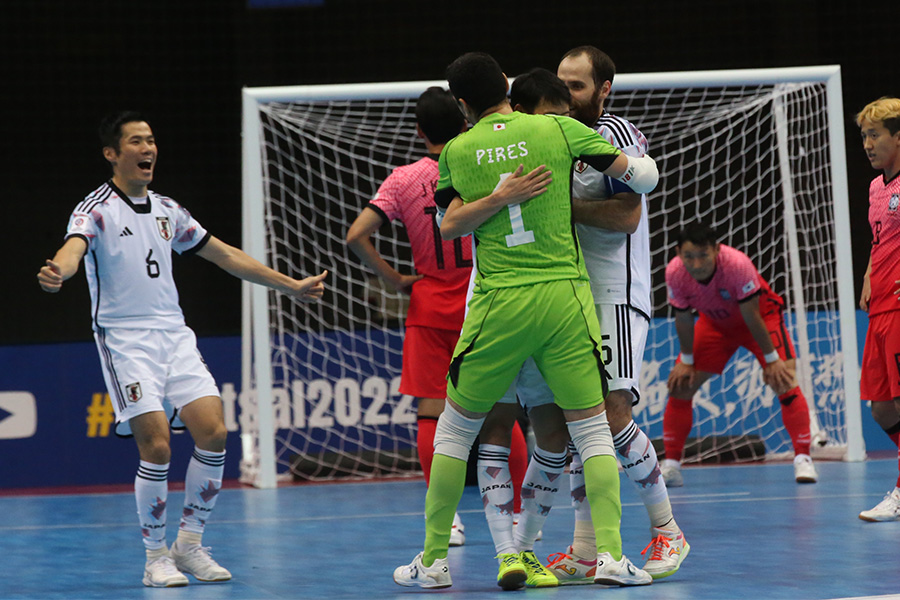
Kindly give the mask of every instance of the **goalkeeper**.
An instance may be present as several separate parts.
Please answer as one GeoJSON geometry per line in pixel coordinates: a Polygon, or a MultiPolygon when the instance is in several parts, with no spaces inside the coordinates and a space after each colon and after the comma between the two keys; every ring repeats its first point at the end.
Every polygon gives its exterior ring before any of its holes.
{"type": "MultiPolygon", "coordinates": [[[[427,485],[430,479],[435,428],[446,398],[446,376],[452,353],[458,339],[464,316],[465,300],[472,264],[471,235],[447,241],[441,239],[436,219],[437,208],[434,202],[434,192],[438,179],[438,157],[445,144],[465,129],[465,119],[448,92],[439,87],[430,87],[418,98],[416,106],[416,134],[425,144],[427,155],[416,162],[395,169],[379,188],[375,196],[360,213],[347,232],[346,243],[359,259],[393,289],[411,295],[405,326],[400,392],[417,398],[417,450],[427,485]],[[406,227],[417,274],[402,275],[380,255],[370,238],[381,226],[397,219],[406,227]]],[[[527,447],[521,430],[517,425],[512,434],[512,449],[508,459],[517,491],[514,503],[519,506],[519,492],[527,464],[527,447]]],[[[450,540],[450,546],[462,546],[465,541],[464,527],[456,514],[450,540]]]]}
{"type": "Polygon", "coordinates": [[[712,375],[721,374],[730,357],[742,346],[752,352],[762,365],[764,382],[774,390],[780,402],[783,422],[791,438],[795,454],[794,463],[795,478],[798,483],[816,483],[817,474],[810,457],[810,418],[807,402],[796,380],[794,348],[783,319],[784,300],[774,293],[745,254],[718,242],[716,231],[699,221],[688,224],[678,235],[677,256],[667,265],[666,276],[669,303],[675,308],[675,326],[681,349],[681,354],[668,378],[670,396],[665,410],[663,427],[665,454],[662,470],[667,486],[674,487],[683,485],[680,464],[686,439],[692,427],[692,397],[712,375]],[[701,315],[695,324],[692,309],[701,315]]]}
{"type": "Polygon", "coordinates": [[[526,358],[533,357],[565,414],[570,435],[582,455],[598,546],[597,583],[617,585],[651,584],[652,578],[622,555],[619,528],[621,512],[617,466],[603,403],[605,383],[601,352],[601,338],[587,274],[572,224],[570,174],[576,158],[628,184],[637,193],[652,191],[659,177],[652,158],[628,158],[591,129],[567,117],[514,114],[507,99],[508,81],[496,61],[485,53],[466,53],[451,64],[447,71],[450,88],[464,114],[475,126],[449,143],[441,154],[436,204],[446,209],[440,233],[448,240],[473,231],[479,249],[474,291],[450,367],[447,405],[438,422],[432,478],[426,498],[426,548],[410,564],[396,568],[393,579],[401,585],[437,588],[452,585],[446,558],[453,515],[462,494],[469,451],[487,412],[509,387],[526,358]]]}

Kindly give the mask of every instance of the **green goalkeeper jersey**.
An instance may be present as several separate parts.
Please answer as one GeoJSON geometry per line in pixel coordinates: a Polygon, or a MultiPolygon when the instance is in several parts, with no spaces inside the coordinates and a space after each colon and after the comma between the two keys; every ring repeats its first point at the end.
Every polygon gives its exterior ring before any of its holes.
{"type": "Polygon", "coordinates": [[[465,204],[486,197],[522,163],[525,173],[543,164],[552,172],[552,182],[544,193],[526,202],[504,208],[484,222],[473,232],[477,249],[475,291],[518,286],[563,279],[588,279],[572,219],[570,190],[574,160],[579,159],[603,171],[614,161],[619,151],[593,130],[570,118],[514,112],[507,114],[494,113],[482,119],[468,131],[458,136],[446,145],[439,159],[440,177],[435,195],[436,202],[445,209],[457,195],[465,204]]]}

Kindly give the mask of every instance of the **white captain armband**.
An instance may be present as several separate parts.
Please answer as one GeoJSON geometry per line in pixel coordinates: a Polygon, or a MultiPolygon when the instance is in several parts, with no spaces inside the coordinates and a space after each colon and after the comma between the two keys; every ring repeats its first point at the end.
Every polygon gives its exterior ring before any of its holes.
{"type": "Polygon", "coordinates": [[[641,157],[634,157],[625,155],[628,161],[628,166],[625,172],[621,176],[614,178],[628,186],[636,193],[648,193],[654,189],[658,183],[659,177],[658,169],[654,159],[648,155],[641,157]]]}
{"type": "Polygon", "coordinates": [[[774,350],[764,355],[764,360],[767,365],[775,362],[779,360],[780,358],[779,354],[778,354],[777,350],[774,350]]]}

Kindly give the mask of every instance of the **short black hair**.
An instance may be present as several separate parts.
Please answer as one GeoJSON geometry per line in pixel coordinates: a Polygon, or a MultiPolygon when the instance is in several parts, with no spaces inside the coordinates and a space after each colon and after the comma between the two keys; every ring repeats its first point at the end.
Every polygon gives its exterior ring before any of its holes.
{"type": "Polygon", "coordinates": [[[132,110],[126,110],[109,114],[101,120],[98,132],[102,148],[109,147],[113,148],[118,152],[122,135],[122,127],[127,124],[133,122],[149,122],[140,112],[132,110]]]}
{"type": "Polygon", "coordinates": [[[600,87],[606,80],[612,82],[616,73],[616,68],[614,63],[610,57],[604,52],[593,46],[587,45],[577,47],[564,54],[563,59],[582,55],[586,55],[590,62],[592,67],[592,77],[596,87],[600,87]]]}
{"type": "Polygon", "coordinates": [[[444,144],[459,134],[465,125],[465,118],[456,103],[452,95],[447,91],[434,85],[422,93],[418,99],[415,110],[416,121],[423,133],[432,144],[444,144]]]}
{"type": "Polygon", "coordinates": [[[533,69],[526,73],[516,77],[512,84],[510,92],[510,101],[513,106],[521,105],[526,112],[533,113],[542,101],[569,105],[571,101],[571,94],[565,83],[554,73],[546,69],[538,67],[533,69]]]}
{"type": "Polygon", "coordinates": [[[718,242],[719,236],[716,230],[702,221],[697,220],[688,223],[680,231],[677,238],[677,247],[680,249],[685,242],[690,242],[696,246],[715,246],[718,242]]]}
{"type": "Polygon", "coordinates": [[[506,98],[507,86],[507,81],[500,66],[494,58],[488,54],[481,52],[469,52],[457,58],[447,68],[446,75],[450,89],[456,99],[462,99],[474,110],[480,113],[493,106],[497,105],[506,98]]]}

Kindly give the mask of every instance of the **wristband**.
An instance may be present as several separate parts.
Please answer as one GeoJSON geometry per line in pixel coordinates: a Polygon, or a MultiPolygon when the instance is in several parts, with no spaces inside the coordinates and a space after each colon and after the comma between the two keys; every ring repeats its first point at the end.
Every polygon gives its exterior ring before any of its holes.
{"type": "Polygon", "coordinates": [[[778,354],[777,350],[774,350],[766,354],[765,354],[763,358],[767,365],[775,362],[779,360],[780,358],[779,354],[778,354]]]}
{"type": "Polygon", "coordinates": [[[684,364],[692,366],[694,365],[694,359],[693,354],[688,354],[682,353],[681,356],[681,363],[684,364]]]}

